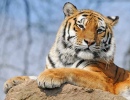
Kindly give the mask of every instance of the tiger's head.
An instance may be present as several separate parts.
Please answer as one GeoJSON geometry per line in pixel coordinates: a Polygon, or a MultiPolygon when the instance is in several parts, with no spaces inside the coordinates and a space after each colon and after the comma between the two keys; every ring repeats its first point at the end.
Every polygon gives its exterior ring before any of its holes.
{"type": "Polygon", "coordinates": [[[109,62],[109,61],[113,61],[115,49],[115,45],[113,33],[112,29],[114,25],[118,22],[119,17],[117,16],[113,17],[107,16],[109,17],[106,17],[99,13],[92,10],[79,10],[72,4],[68,2],[64,4],[63,11],[65,16],[65,20],[64,20],[58,33],[59,33],[59,36],[57,36],[61,38],[57,40],[60,41],[65,45],[62,47],[72,49],[76,52],[76,56],[83,59],[102,59],[109,62]]]}

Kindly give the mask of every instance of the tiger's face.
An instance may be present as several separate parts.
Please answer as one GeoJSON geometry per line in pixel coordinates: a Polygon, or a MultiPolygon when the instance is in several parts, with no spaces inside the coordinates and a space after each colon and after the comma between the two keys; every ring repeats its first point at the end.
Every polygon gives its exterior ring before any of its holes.
{"type": "Polygon", "coordinates": [[[114,39],[113,35],[112,28],[117,22],[119,18],[117,17],[119,16],[113,17],[106,17],[92,10],[77,10],[77,9],[74,5],[70,3],[66,3],[63,8],[65,16],[65,21],[63,38],[64,42],[72,48],[74,48],[77,53],[78,57],[85,59],[103,58],[107,60],[113,59],[115,47],[114,39]]]}
{"type": "Polygon", "coordinates": [[[101,18],[97,17],[92,13],[84,13],[79,15],[78,15],[73,18],[68,20],[67,29],[68,32],[66,33],[65,40],[73,44],[74,47],[80,49],[86,49],[91,51],[92,52],[96,52],[96,51],[108,49],[110,45],[110,37],[112,37],[112,33],[111,32],[107,35],[111,35],[107,37],[106,34],[106,26],[107,28],[105,21],[101,18]],[[106,39],[109,38],[108,40],[106,39]]]}

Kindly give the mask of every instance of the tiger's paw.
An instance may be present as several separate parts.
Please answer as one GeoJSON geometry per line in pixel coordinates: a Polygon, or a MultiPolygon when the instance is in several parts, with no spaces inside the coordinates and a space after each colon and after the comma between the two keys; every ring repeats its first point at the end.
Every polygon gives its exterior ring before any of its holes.
{"type": "Polygon", "coordinates": [[[9,90],[13,87],[26,81],[30,79],[35,79],[37,77],[29,76],[31,77],[25,76],[20,76],[18,77],[14,77],[8,80],[4,83],[4,92],[7,94],[9,90]]]}
{"type": "Polygon", "coordinates": [[[39,75],[37,79],[38,86],[42,88],[53,88],[60,87],[64,82],[65,84],[66,80],[65,75],[64,75],[61,73],[57,72],[57,70],[53,69],[49,69],[47,70],[46,70],[39,75]]]}

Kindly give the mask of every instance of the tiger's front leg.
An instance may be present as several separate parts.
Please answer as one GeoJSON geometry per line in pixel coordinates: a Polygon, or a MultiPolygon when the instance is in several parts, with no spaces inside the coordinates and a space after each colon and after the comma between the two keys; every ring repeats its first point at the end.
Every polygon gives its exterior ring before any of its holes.
{"type": "Polygon", "coordinates": [[[81,69],[73,68],[57,68],[55,69],[47,69],[40,74],[37,79],[38,85],[39,87],[46,88],[51,88],[60,87],[62,84],[68,82],[66,83],[70,83],[75,85],[84,87],[89,88],[95,88],[109,91],[111,90],[106,90],[109,88],[107,87],[108,85],[109,84],[105,83],[107,81],[103,81],[104,79],[101,74],[97,74],[92,72],[81,69]]]}
{"type": "Polygon", "coordinates": [[[19,77],[14,77],[7,80],[4,84],[4,92],[7,93],[8,93],[9,90],[13,87],[26,81],[31,79],[36,80],[38,78],[35,76],[17,76],[19,77]]]}

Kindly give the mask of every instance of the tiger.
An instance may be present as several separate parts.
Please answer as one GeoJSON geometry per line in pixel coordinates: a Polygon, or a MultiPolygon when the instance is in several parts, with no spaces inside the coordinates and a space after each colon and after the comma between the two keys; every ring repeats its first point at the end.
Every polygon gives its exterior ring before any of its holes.
{"type": "Polygon", "coordinates": [[[99,89],[106,91],[107,91],[116,95],[121,95],[129,100],[130,100],[129,92],[130,90],[130,72],[124,69],[119,67],[115,64],[114,63],[115,45],[115,41],[113,31],[113,27],[118,23],[119,17],[117,16],[105,16],[93,10],[87,9],[77,9],[77,7],[73,4],[69,2],[68,2],[63,5],[63,10],[65,17],[57,33],[55,41],[46,58],[46,67],[44,71],[42,72],[37,76],[17,76],[12,78],[8,80],[4,83],[4,89],[5,93],[9,93],[7,92],[14,86],[22,83],[28,80],[32,79],[36,80],[39,87],[42,88],[56,88],[61,86],[62,84],[67,83],[75,85],[86,88],[99,89]]]}

